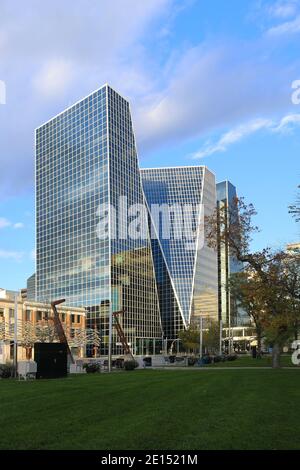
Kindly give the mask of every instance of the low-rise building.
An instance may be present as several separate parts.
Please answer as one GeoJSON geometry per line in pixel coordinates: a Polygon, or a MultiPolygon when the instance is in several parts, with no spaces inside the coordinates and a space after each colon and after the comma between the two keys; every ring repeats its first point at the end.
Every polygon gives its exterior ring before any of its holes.
{"type": "Polygon", "coordinates": [[[295,242],[297,243],[293,243],[287,244],[286,250],[287,252],[288,253],[292,255],[300,255],[300,242],[295,242]]]}
{"type": "MultiPolygon", "coordinates": [[[[33,346],[35,342],[54,342],[58,341],[53,321],[53,316],[50,304],[27,300],[21,293],[0,289],[0,364],[9,362],[14,360],[14,344],[16,336],[18,345],[17,352],[18,360],[22,360],[34,358],[33,346]],[[15,321],[18,322],[15,328],[15,321]]],[[[75,357],[84,357],[87,339],[86,320],[85,308],[69,307],[62,304],[57,309],[72,352],[75,357]]]]}

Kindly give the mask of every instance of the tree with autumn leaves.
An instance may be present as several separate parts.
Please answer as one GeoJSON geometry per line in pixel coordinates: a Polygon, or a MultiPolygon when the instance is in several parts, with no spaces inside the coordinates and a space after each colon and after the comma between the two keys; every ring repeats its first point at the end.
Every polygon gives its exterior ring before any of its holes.
{"type": "Polygon", "coordinates": [[[257,214],[252,204],[246,205],[243,199],[236,198],[230,202],[230,207],[224,206],[215,210],[211,216],[206,217],[206,236],[208,245],[216,250],[225,243],[228,247],[231,256],[243,264],[245,270],[231,275],[230,282],[228,287],[240,305],[251,317],[257,329],[258,346],[260,350],[262,337],[272,347],[273,367],[280,367],[280,354],[282,346],[297,335],[298,324],[300,316],[300,257],[283,251],[274,251],[269,248],[258,251],[251,251],[251,243],[253,235],[258,232],[258,227],[253,224],[253,217],[257,214]]]}
{"type": "Polygon", "coordinates": [[[294,217],[296,222],[300,222],[300,184],[298,187],[298,193],[294,204],[289,206],[289,213],[294,217]]]}
{"type": "MultiPolygon", "coordinates": [[[[204,319],[203,325],[202,344],[204,349],[207,353],[214,354],[218,354],[220,347],[220,328],[218,322],[211,319],[204,319]]],[[[195,354],[199,352],[200,346],[200,333],[199,324],[194,322],[190,324],[188,328],[179,332],[178,336],[182,343],[186,351],[190,353],[195,354]]]]}

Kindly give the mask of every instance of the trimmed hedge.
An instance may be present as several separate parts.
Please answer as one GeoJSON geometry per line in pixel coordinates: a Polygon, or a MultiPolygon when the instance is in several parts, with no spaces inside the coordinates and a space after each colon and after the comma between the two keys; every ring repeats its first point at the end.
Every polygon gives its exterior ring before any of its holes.
{"type": "Polygon", "coordinates": [[[130,371],[135,369],[139,366],[138,365],[137,361],[133,360],[126,360],[128,361],[124,361],[124,367],[126,371],[130,371]]]}
{"type": "Polygon", "coordinates": [[[88,373],[95,373],[100,372],[100,364],[98,363],[87,363],[83,365],[83,367],[86,371],[88,373]]]}
{"type": "Polygon", "coordinates": [[[14,374],[14,368],[12,365],[4,364],[0,364],[0,378],[4,379],[12,377],[14,374]]]}

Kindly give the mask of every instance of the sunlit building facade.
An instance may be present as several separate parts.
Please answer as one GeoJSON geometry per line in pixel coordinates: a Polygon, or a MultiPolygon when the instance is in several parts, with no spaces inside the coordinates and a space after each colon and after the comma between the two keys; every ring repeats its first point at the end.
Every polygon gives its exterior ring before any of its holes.
{"type": "MultiPolygon", "coordinates": [[[[244,324],[250,320],[242,309],[238,307],[235,300],[230,293],[229,284],[230,276],[235,273],[242,271],[243,267],[242,263],[238,262],[234,256],[233,256],[229,245],[224,243],[219,243],[218,250],[218,312],[219,320],[222,320],[224,326],[232,327],[244,324]]],[[[226,224],[230,224],[230,221],[235,218],[236,206],[233,201],[237,198],[237,193],[236,188],[233,184],[226,180],[217,184],[217,207],[219,211],[222,211],[225,217],[222,217],[226,224]]]]}
{"type": "MultiPolygon", "coordinates": [[[[17,354],[18,360],[24,360],[34,358],[34,344],[42,342],[45,343],[58,341],[57,334],[52,319],[53,315],[50,305],[28,299],[24,299],[20,292],[15,292],[0,288],[0,364],[12,362],[14,359],[14,341],[17,336],[17,354]]],[[[86,326],[86,313],[84,308],[71,307],[64,305],[60,305],[57,310],[74,358],[80,358],[85,356],[86,326]]]]}
{"type": "Polygon", "coordinates": [[[299,256],[300,254],[300,242],[295,242],[297,243],[293,243],[287,244],[286,249],[287,253],[294,256],[299,256]]]}
{"type": "MultiPolygon", "coordinates": [[[[125,199],[127,208],[135,204],[144,204],[144,198],[139,170],[129,103],[110,87],[105,85],[44,124],[36,130],[36,223],[37,233],[36,292],[37,300],[46,302],[65,297],[67,305],[87,308],[87,325],[100,331],[101,345],[98,352],[105,355],[108,351],[109,331],[109,317],[112,312],[121,311],[120,321],[133,353],[151,353],[161,349],[162,330],[149,234],[143,239],[135,239],[126,234],[127,220],[118,217],[120,197],[125,199]],[[116,228],[114,214],[118,222],[116,228]]],[[[114,331],[112,346],[114,354],[122,354],[122,347],[114,331]]]]}
{"type": "Polygon", "coordinates": [[[27,299],[30,300],[35,300],[36,296],[36,292],[35,281],[36,276],[35,273],[34,274],[30,276],[27,280],[27,299]]]}
{"type": "Polygon", "coordinates": [[[199,322],[200,316],[217,320],[218,316],[217,287],[217,255],[215,251],[207,246],[204,233],[205,216],[211,214],[216,206],[216,191],[215,176],[205,166],[193,166],[191,167],[181,167],[146,169],[141,170],[144,191],[149,213],[149,223],[152,234],[152,246],[155,270],[159,296],[162,321],[165,336],[169,338],[176,338],[179,331],[186,327],[193,322],[199,322]],[[153,218],[153,207],[168,206],[170,210],[171,236],[165,237],[164,230],[161,224],[161,218],[153,218]]]}

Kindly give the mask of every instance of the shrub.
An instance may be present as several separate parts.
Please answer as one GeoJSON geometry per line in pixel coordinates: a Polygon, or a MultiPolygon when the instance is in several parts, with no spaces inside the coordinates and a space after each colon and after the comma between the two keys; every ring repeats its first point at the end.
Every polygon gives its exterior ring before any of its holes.
{"type": "Polygon", "coordinates": [[[227,360],[229,361],[233,361],[237,359],[238,356],[235,354],[231,354],[227,356],[227,360]]]}
{"type": "Polygon", "coordinates": [[[95,373],[100,372],[100,367],[99,363],[87,363],[83,365],[83,367],[86,371],[88,373],[95,373]]]}
{"type": "Polygon", "coordinates": [[[133,370],[138,367],[138,365],[137,361],[133,360],[128,360],[124,362],[124,366],[125,370],[129,371],[132,370],[133,370]]]}
{"type": "Polygon", "coordinates": [[[1,364],[0,367],[0,378],[4,379],[9,378],[13,376],[13,370],[14,372],[13,366],[6,364],[1,364]]]}
{"type": "Polygon", "coordinates": [[[223,360],[222,357],[223,356],[217,355],[213,357],[215,358],[213,359],[214,363],[218,363],[222,361],[223,360]]]}
{"type": "Polygon", "coordinates": [[[115,364],[116,368],[120,369],[124,367],[124,359],[122,358],[117,358],[115,362],[115,364]]]}
{"type": "Polygon", "coordinates": [[[143,362],[146,368],[147,367],[151,367],[152,365],[152,358],[150,357],[145,357],[144,359],[143,357],[143,362]]]}
{"type": "Polygon", "coordinates": [[[188,366],[193,366],[195,365],[197,360],[196,359],[195,357],[188,357],[188,366]]]}
{"type": "Polygon", "coordinates": [[[186,359],[182,356],[178,356],[180,357],[176,357],[176,362],[181,363],[179,362],[184,362],[185,360],[186,359]]]}
{"type": "Polygon", "coordinates": [[[212,361],[210,356],[206,355],[202,357],[202,363],[205,364],[210,364],[212,361]]]}

